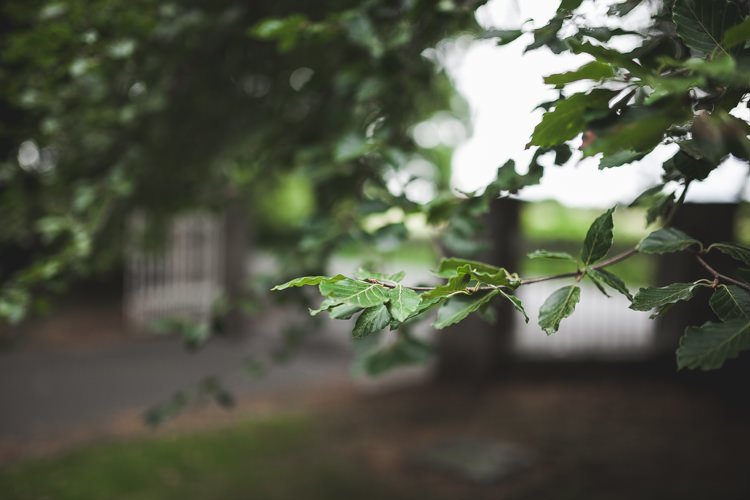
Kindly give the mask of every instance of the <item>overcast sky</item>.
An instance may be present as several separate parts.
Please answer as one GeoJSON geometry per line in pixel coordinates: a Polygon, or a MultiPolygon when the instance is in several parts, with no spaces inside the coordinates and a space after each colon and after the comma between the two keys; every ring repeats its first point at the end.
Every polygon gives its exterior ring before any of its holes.
{"type": "MultiPolygon", "coordinates": [[[[523,149],[542,113],[533,107],[556,94],[543,84],[542,76],[578,67],[590,58],[584,55],[556,55],[543,48],[523,55],[523,50],[532,38],[528,34],[512,43],[498,48],[493,41],[472,41],[468,48],[450,62],[449,67],[458,89],[472,107],[473,134],[457,148],[453,162],[453,182],[456,188],[467,191],[483,187],[493,179],[498,166],[511,157],[524,169],[533,152],[523,149]]],[[[623,167],[601,171],[597,169],[598,159],[587,159],[579,162],[571,161],[568,166],[547,168],[541,185],[525,189],[522,197],[528,199],[556,199],[568,205],[602,207],[610,206],[617,202],[629,203],[637,194],[659,181],[662,160],[670,157],[676,145],[659,149],[639,162],[623,167]]],[[[477,18],[485,28],[516,28],[526,19],[533,19],[535,25],[541,25],[555,13],[559,0],[518,1],[514,0],[493,0],[478,11],[477,18]]],[[[691,187],[690,199],[694,201],[731,201],[745,192],[746,166],[738,161],[731,160],[718,169],[704,182],[691,187]]],[[[606,9],[606,2],[584,4],[587,13],[595,18],[606,9]]],[[[636,11],[625,21],[632,26],[642,24],[648,17],[645,11],[636,11]]],[[[634,40],[621,40],[626,45],[634,40]]]]}

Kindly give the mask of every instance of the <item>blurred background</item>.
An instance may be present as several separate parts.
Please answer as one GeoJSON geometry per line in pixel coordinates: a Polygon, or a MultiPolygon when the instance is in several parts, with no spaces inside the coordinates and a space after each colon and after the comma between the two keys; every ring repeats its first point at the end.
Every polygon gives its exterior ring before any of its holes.
{"type": "MultiPolygon", "coordinates": [[[[529,277],[567,271],[556,261],[527,260],[523,255],[538,248],[575,253],[600,209],[617,204],[614,253],[632,247],[647,233],[644,210],[626,206],[642,191],[657,184],[668,146],[626,167],[602,171],[576,153],[563,167],[549,166],[542,183],[515,197],[463,209],[461,191],[482,190],[508,157],[527,164],[535,152],[524,147],[542,111],[534,107],[551,97],[541,77],[579,66],[586,56],[560,57],[545,50],[524,54],[529,35],[502,47],[482,37],[489,30],[544,25],[560,2],[379,0],[314,3],[295,0],[256,1],[34,0],[0,5],[0,348],[0,497],[10,499],[279,498],[695,498],[748,498],[749,403],[743,386],[750,364],[743,357],[712,373],[676,372],[673,354],[683,327],[710,319],[710,311],[683,304],[658,321],[586,286],[576,313],[550,338],[536,326],[536,311],[557,283],[524,287],[518,291],[532,317],[528,325],[505,306],[437,334],[427,322],[354,342],[349,322],[308,315],[321,301],[312,290],[268,291],[274,285],[300,275],[405,271],[408,284],[436,283],[431,271],[445,254],[484,259],[529,277]]],[[[747,166],[729,161],[693,191],[674,224],[701,240],[750,242],[750,213],[745,204],[747,166]]],[[[690,259],[641,255],[615,266],[630,288],[689,279],[698,272],[690,259]]],[[[631,30],[646,29],[648,2],[621,19],[631,30]]],[[[582,13],[597,20],[612,2],[583,2],[582,13]]]]}

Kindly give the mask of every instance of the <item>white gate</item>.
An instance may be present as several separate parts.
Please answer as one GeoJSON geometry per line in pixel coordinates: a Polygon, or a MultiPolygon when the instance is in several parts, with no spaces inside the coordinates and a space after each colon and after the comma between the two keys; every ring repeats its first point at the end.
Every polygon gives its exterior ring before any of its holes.
{"type": "Polygon", "coordinates": [[[649,313],[631,310],[627,299],[616,292],[611,293],[612,297],[607,298],[593,286],[585,283],[580,285],[582,290],[581,300],[572,316],[563,320],[559,331],[548,337],[536,324],[536,314],[545,299],[562,285],[554,282],[545,283],[519,288],[519,296],[531,318],[529,325],[517,320],[514,335],[514,349],[517,354],[525,358],[562,359],[583,359],[587,358],[608,359],[642,359],[655,352],[655,322],[649,319],[649,313]]]}
{"type": "MultiPolygon", "coordinates": [[[[167,226],[164,246],[157,251],[148,251],[131,242],[125,250],[125,314],[130,325],[138,330],[146,330],[154,320],[177,317],[204,323],[209,323],[213,304],[222,292],[223,268],[224,227],[222,218],[213,214],[195,213],[177,217],[167,226]]],[[[145,218],[141,215],[132,217],[128,231],[131,241],[139,241],[138,235],[143,233],[146,226],[145,218]]]]}

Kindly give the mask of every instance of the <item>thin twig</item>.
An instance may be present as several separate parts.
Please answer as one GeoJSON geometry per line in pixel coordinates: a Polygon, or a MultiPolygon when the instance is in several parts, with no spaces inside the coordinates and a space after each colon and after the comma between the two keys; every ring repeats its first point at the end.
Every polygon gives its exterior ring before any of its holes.
{"type": "Polygon", "coordinates": [[[729,283],[733,284],[742,288],[746,290],[750,291],[750,284],[740,281],[719,272],[708,264],[701,256],[696,254],[695,256],[698,262],[711,274],[713,278],[729,283]]]}
{"type": "Polygon", "coordinates": [[[663,227],[668,227],[671,223],[676,214],[682,206],[686,198],[686,195],[690,186],[692,179],[687,179],[685,185],[685,186],[678,200],[672,208],[667,216],[664,220],[663,227]]]}
{"type": "Polygon", "coordinates": [[[559,279],[571,277],[578,277],[583,273],[579,270],[576,271],[554,275],[533,278],[522,280],[519,286],[537,283],[559,279]]]}

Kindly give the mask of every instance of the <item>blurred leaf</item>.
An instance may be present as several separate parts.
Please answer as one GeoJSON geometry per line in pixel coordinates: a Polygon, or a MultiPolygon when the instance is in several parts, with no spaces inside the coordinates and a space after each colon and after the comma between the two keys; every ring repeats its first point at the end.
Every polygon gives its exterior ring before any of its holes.
{"type": "Polygon", "coordinates": [[[491,38],[496,39],[497,45],[501,46],[512,42],[518,38],[523,35],[523,31],[519,30],[490,30],[482,33],[478,38],[485,39],[491,38]]]}
{"type": "Polygon", "coordinates": [[[709,246],[707,250],[709,251],[715,249],[731,257],[736,260],[748,265],[750,265],[750,248],[732,243],[714,243],[709,246]]]}
{"type": "Polygon", "coordinates": [[[616,50],[605,47],[601,45],[595,45],[589,42],[584,42],[574,39],[569,39],[567,42],[572,52],[576,54],[586,53],[594,57],[597,61],[606,63],[626,69],[634,75],[644,78],[648,76],[649,72],[628,56],[616,50]]]}
{"type": "Polygon", "coordinates": [[[673,20],[678,34],[687,46],[696,51],[709,54],[717,50],[726,51],[719,41],[724,40],[724,35],[728,28],[743,18],[735,2],[725,1],[703,0],[676,0],[673,9],[673,20]]]}
{"type": "Polygon", "coordinates": [[[515,193],[526,186],[538,184],[542,176],[542,170],[530,168],[526,174],[517,174],[515,167],[515,161],[509,160],[498,168],[496,178],[487,188],[484,195],[493,199],[499,197],[502,191],[507,191],[511,193],[515,193]]]}
{"type": "Polygon", "coordinates": [[[557,331],[562,320],[573,313],[576,305],[580,299],[580,288],[574,285],[570,285],[559,289],[552,293],[544,302],[539,311],[539,325],[547,335],[552,335],[557,331]]]}
{"type": "Polygon", "coordinates": [[[593,109],[600,110],[607,110],[607,103],[614,95],[613,91],[597,89],[587,93],[577,93],[557,102],[554,109],[545,113],[541,121],[534,129],[530,144],[545,147],[553,146],[574,138],[583,131],[587,123],[585,116],[588,111],[593,109]]]}
{"type": "Polygon", "coordinates": [[[546,84],[554,85],[558,87],[562,87],[566,84],[582,80],[602,80],[614,76],[615,72],[614,68],[608,63],[596,61],[592,61],[575,70],[567,72],[550,75],[543,79],[546,84]]]}
{"type": "Polygon", "coordinates": [[[678,103],[669,102],[659,107],[654,106],[637,108],[632,107],[602,128],[594,127],[587,131],[582,148],[586,157],[599,153],[611,156],[624,150],[632,151],[647,152],[661,143],[667,130],[674,125],[687,121],[691,115],[688,109],[678,103]]]}
{"type": "Polygon", "coordinates": [[[371,376],[375,376],[380,375],[397,367],[418,364],[423,364],[428,361],[433,354],[434,350],[429,344],[406,333],[402,333],[394,344],[382,349],[367,353],[362,361],[363,367],[366,373],[371,376]]]}
{"type": "Polygon", "coordinates": [[[576,9],[582,4],[582,0],[562,0],[558,9],[558,12],[563,11],[571,12],[576,9]]]}
{"type": "Polygon", "coordinates": [[[642,0],[626,0],[617,3],[610,6],[608,11],[609,15],[624,16],[628,14],[636,7],[642,3],[642,0]]]}
{"type": "Polygon", "coordinates": [[[565,252],[558,252],[543,250],[535,250],[527,255],[528,258],[533,259],[541,259],[560,260],[564,260],[576,263],[576,258],[565,252]]]}
{"type": "Polygon", "coordinates": [[[599,163],[599,169],[611,168],[621,166],[642,159],[645,155],[645,153],[631,150],[622,150],[602,157],[599,163]]]}
{"type": "Polygon", "coordinates": [[[750,37],[750,16],[740,23],[733,26],[725,31],[723,41],[723,45],[726,49],[730,49],[738,45],[744,45],[750,37]]]}

